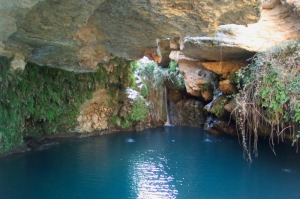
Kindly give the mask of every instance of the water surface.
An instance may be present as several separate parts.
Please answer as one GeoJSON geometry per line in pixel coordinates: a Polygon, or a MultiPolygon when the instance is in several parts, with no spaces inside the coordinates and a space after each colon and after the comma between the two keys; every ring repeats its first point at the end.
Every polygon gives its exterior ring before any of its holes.
{"type": "Polygon", "coordinates": [[[241,148],[236,137],[213,136],[200,129],[185,127],[164,127],[136,133],[129,132],[90,138],[65,140],[61,141],[47,149],[15,155],[0,159],[0,199],[68,199],[79,198],[90,199],[97,198],[110,199],[143,198],[147,199],[182,198],[192,199],[205,198],[268,198],[272,199],[281,198],[300,198],[300,155],[295,153],[295,149],[281,146],[275,150],[279,153],[275,156],[267,143],[260,143],[258,158],[254,158],[254,162],[250,164],[244,160],[241,148]]]}

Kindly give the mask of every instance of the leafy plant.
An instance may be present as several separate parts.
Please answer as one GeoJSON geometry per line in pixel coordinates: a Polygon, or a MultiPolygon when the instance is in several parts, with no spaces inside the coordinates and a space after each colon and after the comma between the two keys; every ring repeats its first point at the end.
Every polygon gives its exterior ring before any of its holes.
{"type": "Polygon", "coordinates": [[[236,100],[238,106],[235,112],[238,117],[237,122],[242,133],[244,149],[248,156],[251,160],[250,148],[252,147],[246,143],[251,143],[252,136],[254,138],[254,151],[257,155],[257,144],[258,134],[262,127],[266,126],[271,129],[270,134],[270,141],[272,146],[274,146],[274,135],[283,139],[287,133],[292,139],[298,141],[297,133],[299,129],[300,115],[300,53],[299,55],[300,47],[299,40],[289,42],[265,52],[257,54],[253,59],[252,63],[238,72],[240,93],[237,95],[236,100]]]}
{"type": "Polygon", "coordinates": [[[212,113],[218,117],[219,118],[220,118],[224,115],[226,111],[225,111],[224,107],[227,103],[228,102],[228,98],[226,96],[222,96],[220,97],[214,101],[212,108],[210,111],[212,113]]]}
{"type": "Polygon", "coordinates": [[[139,97],[133,101],[132,111],[129,117],[132,121],[136,121],[137,122],[141,121],[145,118],[147,117],[149,111],[145,100],[143,98],[139,97]]]}
{"type": "Polygon", "coordinates": [[[169,66],[169,70],[172,71],[176,71],[177,69],[177,63],[174,61],[170,61],[169,66]]]}
{"type": "Polygon", "coordinates": [[[142,122],[147,118],[149,111],[146,101],[142,96],[138,96],[134,99],[133,99],[131,107],[131,111],[124,117],[122,124],[121,123],[122,128],[127,128],[132,126],[140,122],[142,122]]]}
{"type": "Polygon", "coordinates": [[[23,145],[23,136],[37,136],[56,133],[62,130],[64,131],[73,128],[76,124],[76,118],[78,114],[79,107],[88,99],[92,97],[92,93],[98,88],[107,88],[112,96],[116,95],[116,90],[125,88],[130,82],[130,69],[126,61],[118,58],[111,60],[118,64],[112,72],[108,73],[104,66],[100,66],[98,71],[94,73],[77,74],[55,68],[43,67],[28,63],[23,71],[13,71],[9,70],[10,59],[2,57],[0,60],[0,138],[0,152],[7,151],[15,147],[23,145]]]}
{"type": "Polygon", "coordinates": [[[169,69],[165,72],[165,81],[169,82],[175,89],[184,90],[185,90],[185,84],[184,79],[179,70],[176,62],[175,61],[171,61],[169,65],[169,69]]]}
{"type": "Polygon", "coordinates": [[[143,84],[141,88],[141,95],[145,98],[147,98],[149,94],[149,92],[146,84],[143,84]]]}

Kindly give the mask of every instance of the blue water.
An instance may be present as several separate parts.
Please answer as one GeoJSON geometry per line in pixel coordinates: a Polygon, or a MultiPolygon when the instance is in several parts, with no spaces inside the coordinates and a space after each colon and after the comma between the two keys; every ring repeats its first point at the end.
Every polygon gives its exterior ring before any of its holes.
{"type": "Polygon", "coordinates": [[[164,127],[137,133],[131,132],[80,139],[75,139],[60,141],[47,149],[18,154],[0,159],[0,199],[72,199],[81,198],[88,199],[97,198],[110,199],[143,198],[147,199],[172,198],[185,198],[189,199],[208,198],[261,198],[265,199],[288,198],[300,198],[300,155],[295,153],[295,149],[283,146],[277,149],[277,157],[272,152],[268,143],[260,143],[258,158],[254,158],[254,162],[250,164],[243,159],[241,148],[236,137],[214,136],[207,134],[202,130],[196,128],[182,127],[164,127]]]}

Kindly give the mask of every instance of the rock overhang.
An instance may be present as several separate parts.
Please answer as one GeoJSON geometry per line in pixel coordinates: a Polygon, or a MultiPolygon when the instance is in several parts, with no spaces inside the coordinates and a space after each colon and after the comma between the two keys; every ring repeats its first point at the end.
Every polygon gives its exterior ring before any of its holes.
{"type": "Polygon", "coordinates": [[[24,1],[10,0],[1,0],[0,13],[2,23],[0,34],[0,54],[23,57],[28,61],[41,65],[61,68],[77,72],[87,72],[96,70],[98,63],[108,59],[112,55],[131,60],[141,58],[147,50],[156,47],[156,39],[160,39],[190,36],[212,36],[219,25],[227,23],[247,24],[256,22],[259,18],[259,0],[243,1],[238,0],[220,1],[209,0],[203,1],[170,0],[152,1],[143,0],[139,1],[133,0],[96,0],[92,1],[78,0],[59,1],[55,0],[28,0],[24,1]]]}

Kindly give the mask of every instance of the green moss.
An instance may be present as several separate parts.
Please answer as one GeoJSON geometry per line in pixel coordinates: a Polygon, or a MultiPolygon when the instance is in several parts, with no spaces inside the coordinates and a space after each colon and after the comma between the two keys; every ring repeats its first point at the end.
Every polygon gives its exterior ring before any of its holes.
{"type": "Polygon", "coordinates": [[[176,71],[177,69],[177,63],[174,61],[170,61],[169,66],[169,70],[172,71],[176,71]]]}
{"type": "Polygon", "coordinates": [[[146,84],[143,84],[141,88],[141,91],[140,92],[143,97],[146,98],[148,97],[149,93],[148,89],[146,84]]]}
{"type": "Polygon", "coordinates": [[[123,128],[127,128],[132,127],[132,121],[127,120],[125,119],[121,126],[123,128]]]}
{"type": "Polygon", "coordinates": [[[230,82],[234,85],[238,85],[240,80],[238,76],[238,73],[236,72],[231,75],[229,77],[230,82]]]}
{"type": "Polygon", "coordinates": [[[111,116],[110,123],[115,126],[120,126],[121,124],[122,119],[118,116],[113,116],[112,118],[111,116]]]}
{"type": "Polygon", "coordinates": [[[130,76],[131,80],[131,88],[135,90],[137,89],[137,85],[136,78],[133,74],[130,76]]]}
{"type": "MultiPolygon", "coordinates": [[[[7,151],[15,147],[23,145],[23,136],[38,136],[48,134],[54,134],[61,131],[66,131],[73,128],[76,124],[76,118],[78,114],[79,107],[88,99],[92,97],[92,93],[98,88],[105,88],[109,91],[110,95],[115,97],[119,90],[124,88],[130,84],[130,69],[127,62],[121,59],[115,59],[111,61],[117,63],[112,72],[108,73],[105,68],[101,66],[97,72],[91,73],[77,74],[63,70],[39,66],[32,64],[27,64],[24,71],[12,71],[8,69],[10,60],[6,58],[0,58],[0,146],[0,152],[7,151]]],[[[112,104],[117,102],[111,102],[112,104]]]]}
{"type": "Polygon", "coordinates": [[[211,83],[208,83],[201,85],[201,91],[213,90],[213,85],[211,83]]]}
{"type": "Polygon", "coordinates": [[[213,103],[212,107],[211,112],[219,118],[222,118],[224,115],[226,111],[224,108],[228,101],[227,97],[225,96],[221,96],[220,98],[213,102],[213,103]]]}

